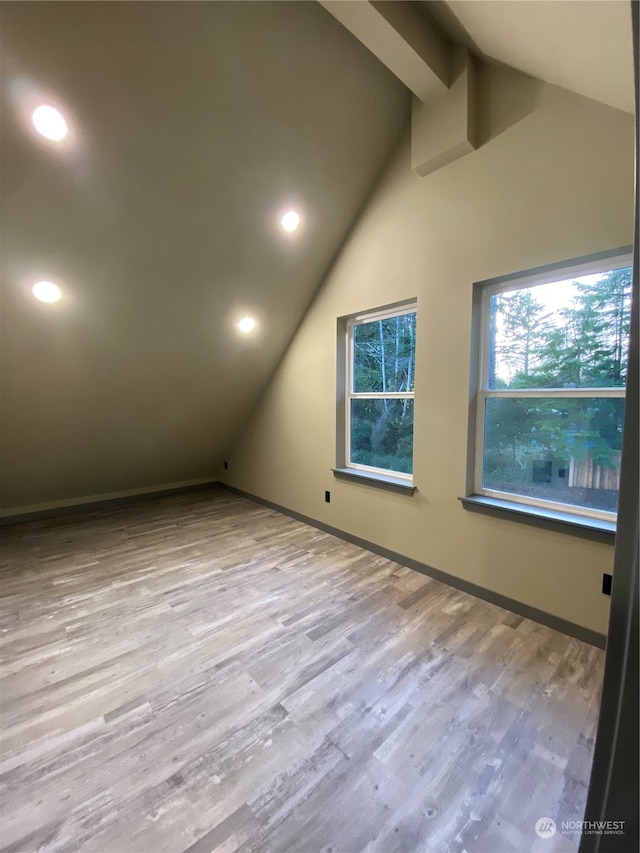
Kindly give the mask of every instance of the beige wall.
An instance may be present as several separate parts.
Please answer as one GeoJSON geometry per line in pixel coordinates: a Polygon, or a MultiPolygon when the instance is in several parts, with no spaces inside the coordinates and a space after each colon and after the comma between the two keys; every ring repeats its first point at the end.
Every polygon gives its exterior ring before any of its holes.
{"type": "MultiPolygon", "coordinates": [[[[633,117],[547,85],[538,89],[534,111],[469,155],[423,179],[411,173],[408,141],[402,146],[325,281],[258,408],[228,456],[230,469],[220,475],[230,484],[459,577],[598,632],[607,631],[608,600],[601,592],[601,573],[612,569],[613,547],[465,511],[458,499],[465,489],[472,282],[627,244],[632,241],[633,117]],[[336,358],[336,317],[415,296],[418,300],[414,475],[417,493],[409,497],[335,479],[330,470],[335,464],[336,358]],[[324,489],[331,490],[331,504],[324,503],[324,489]]],[[[504,116],[494,116],[496,129],[509,125],[507,101],[504,116]]],[[[501,86],[499,72],[492,85],[501,86]]],[[[492,104],[501,102],[497,90],[492,104]]]]}

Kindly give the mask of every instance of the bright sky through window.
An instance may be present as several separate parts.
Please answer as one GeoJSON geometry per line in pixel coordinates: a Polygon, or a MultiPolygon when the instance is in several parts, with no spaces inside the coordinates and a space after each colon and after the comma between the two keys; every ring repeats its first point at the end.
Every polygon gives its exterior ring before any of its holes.
{"type": "MultiPolygon", "coordinates": [[[[536,285],[533,291],[535,298],[541,308],[542,319],[547,326],[559,328],[566,322],[563,311],[569,307],[574,299],[579,296],[579,285],[592,286],[598,283],[603,277],[603,273],[598,273],[541,285],[536,285]]],[[[513,367],[511,359],[508,357],[506,348],[499,348],[495,355],[496,359],[495,370],[496,377],[502,380],[508,384],[512,379],[513,367]]],[[[496,338],[500,338],[504,332],[504,315],[498,312],[495,317],[496,327],[496,338]]]]}

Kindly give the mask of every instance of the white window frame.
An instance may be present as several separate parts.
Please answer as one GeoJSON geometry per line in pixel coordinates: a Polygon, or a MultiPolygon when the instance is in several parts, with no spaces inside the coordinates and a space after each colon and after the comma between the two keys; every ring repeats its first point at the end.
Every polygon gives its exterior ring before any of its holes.
{"type": "Polygon", "coordinates": [[[494,295],[598,273],[604,273],[633,266],[633,254],[624,252],[606,257],[558,265],[535,272],[481,285],[479,345],[476,408],[476,427],[474,461],[474,494],[563,513],[568,513],[608,521],[616,521],[617,514],[572,504],[567,504],[520,495],[516,493],[483,488],[484,438],[486,401],[493,398],[540,399],[561,398],[626,398],[626,387],[551,388],[539,389],[511,389],[489,390],[490,302],[494,295]]]}
{"type": "MultiPolygon", "coordinates": [[[[413,484],[413,475],[389,469],[385,469],[351,462],[351,401],[359,399],[404,399],[415,400],[415,392],[377,392],[357,393],[353,391],[354,383],[354,328],[359,325],[413,313],[416,313],[416,331],[417,329],[417,299],[390,308],[382,309],[376,309],[349,317],[346,321],[345,397],[344,414],[344,467],[356,471],[366,472],[381,477],[390,477],[404,481],[408,484],[413,484]]],[[[413,460],[414,441],[412,441],[412,458],[413,460]]],[[[414,372],[415,368],[415,351],[414,353],[414,372]]]]}

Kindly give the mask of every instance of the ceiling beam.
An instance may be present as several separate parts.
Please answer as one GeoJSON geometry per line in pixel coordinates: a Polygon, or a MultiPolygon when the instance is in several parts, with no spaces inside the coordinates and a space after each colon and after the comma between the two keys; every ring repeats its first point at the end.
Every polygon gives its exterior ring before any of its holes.
{"type": "Polygon", "coordinates": [[[452,81],[450,88],[443,94],[436,94],[425,103],[414,98],[412,106],[411,162],[413,171],[422,176],[429,174],[473,151],[477,146],[478,127],[477,62],[467,48],[457,45],[453,50],[452,81]]]}
{"type": "Polygon", "coordinates": [[[318,0],[324,7],[370,50],[422,101],[446,90],[450,82],[450,43],[436,23],[414,3],[404,0],[384,0],[376,2],[372,0],[318,0]]]}

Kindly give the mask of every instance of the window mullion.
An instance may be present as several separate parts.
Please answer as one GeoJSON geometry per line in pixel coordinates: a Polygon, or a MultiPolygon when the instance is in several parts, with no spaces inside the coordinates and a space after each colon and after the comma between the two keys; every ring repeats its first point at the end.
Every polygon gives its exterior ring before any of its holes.
{"type": "Polygon", "coordinates": [[[414,391],[410,392],[352,392],[349,396],[353,399],[414,399],[414,391]]]}

